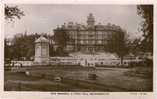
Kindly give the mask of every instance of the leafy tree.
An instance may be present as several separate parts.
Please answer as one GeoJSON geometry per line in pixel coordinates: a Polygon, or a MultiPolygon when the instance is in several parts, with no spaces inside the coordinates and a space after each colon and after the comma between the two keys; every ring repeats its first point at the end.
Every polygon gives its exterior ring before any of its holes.
{"type": "Polygon", "coordinates": [[[153,53],[153,5],[138,5],[137,7],[137,11],[138,15],[140,15],[144,20],[142,21],[141,28],[142,26],[141,31],[143,31],[144,34],[143,35],[144,38],[141,43],[141,50],[142,48],[144,52],[149,52],[153,53]]]}
{"type": "Polygon", "coordinates": [[[20,36],[15,36],[13,40],[14,42],[14,44],[12,50],[14,50],[14,54],[15,53],[17,54],[13,57],[16,58],[18,58],[20,60],[21,57],[27,57],[25,58],[30,59],[31,56],[34,56],[35,49],[34,51],[35,48],[34,43],[35,39],[35,35],[27,35],[23,34],[20,36]]]}
{"type": "MultiPolygon", "coordinates": [[[[10,21],[14,21],[15,17],[16,18],[20,19],[23,15],[24,17],[24,12],[20,10],[17,6],[11,6],[5,5],[5,10],[4,8],[5,12],[5,19],[10,21]]],[[[17,54],[16,54],[14,49],[16,49],[16,47],[12,45],[8,45],[7,42],[8,42],[6,38],[4,41],[5,46],[4,49],[5,53],[4,54],[6,60],[6,58],[13,59],[15,57],[17,57],[17,54]]]]}
{"type": "Polygon", "coordinates": [[[54,39],[57,44],[58,44],[57,53],[59,55],[65,54],[66,53],[64,49],[65,49],[66,46],[68,41],[69,41],[69,36],[66,31],[67,30],[65,30],[61,28],[54,30],[54,39]]]}
{"type": "MultiPolygon", "coordinates": [[[[5,59],[9,58],[10,59],[14,59],[23,60],[20,58],[25,57],[26,59],[27,60],[31,60],[29,59],[35,55],[35,43],[34,43],[36,39],[40,37],[40,35],[36,33],[37,34],[32,34],[28,35],[25,33],[26,34],[21,34],[15,35],[13,39],[12,40],[12,45],[8,45],[7,42],[6,38],[5,41],[5,59]]],[[[53,49],[53,45],[50,45],[50,56],[54,56],[54,54],[55,54],[53,49]]],[[[47,38],[52,38],[52,36],[45,34],[42,35],[47,38]]]]}
{"type": "Polygon", "coordinates": [[[132,54],[136,55],[140,54],[138,53],[141,52],[142,49],[140,47],[141,39],[139,38],[134,39],[131,43],[130,41],[128,45],[129,45],[129,50],[132,54]]]}
{"type": "Polygon", "coordinates": [[[9,48],[10,50],[10,47],[8,43],[7,45],[8,41],[7,39],[4,39],[4,55],[5,59],[9,58],[10,59],[11,58],[10,55],[11,57],[10,53],[11,55],[9,48]]]}
{"type": "Polygon", "coordinates": [[[5,19],[7,20],[11,20],[12,21],[16,18],[20,19],[22,15],[23,16],[24,16],[24,12],[19,9],[18,6],[11,6],[5,5],[5,19]]]}
{"type": "Polygon", "coordinates": [[[116,53],[120,58],[121,60],[121,64],[123,64],[123,59],[126,54],[128,54],[129,50],[128,45],[128,39],[125,31],[121,30],[119,32],[115,33],[112,34],[112,36],[107,45],[108,47],[108,51],[112,53],[116,53]]]}

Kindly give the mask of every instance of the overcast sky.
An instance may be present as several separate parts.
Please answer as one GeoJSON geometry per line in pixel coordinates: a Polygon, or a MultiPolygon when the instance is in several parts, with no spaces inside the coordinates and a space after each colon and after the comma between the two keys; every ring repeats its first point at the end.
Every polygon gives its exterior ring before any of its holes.
{"type": "Polygon", "coordinates": [[[33,33],[46,33],[53,34],[53,29],[54,29],[58,26],[56,25],[61,25],[68,22],[69,21],[71,21],[79,23],[86,24],[87,17],[89,13],[93,13],[93,14],[95,18],[96,24],[101,22],[101,24],[105,24],[109,23],[118,25],[120,26],[128,32],[132,39],[133,38],[141,36],[142,32],[141,34],[138,30],[138,28],[141,26],[139,25],[142,20],[142,18],[141,17],[137,15],[137,10],[135,5],[18,5],[19,8],[24,11],[25,16],[23,17],[19,20],[17,20],[13,23],[8,23],[6,20],[5,25],[5,37],[14,37],[12,36],[18,33],[24,33],[26,30],[28,34],[33,33]]]}

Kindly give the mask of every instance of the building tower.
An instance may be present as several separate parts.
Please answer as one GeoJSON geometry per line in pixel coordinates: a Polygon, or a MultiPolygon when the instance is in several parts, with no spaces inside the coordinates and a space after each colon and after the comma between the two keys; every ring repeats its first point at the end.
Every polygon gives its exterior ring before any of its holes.
{"type": "Polygon", "coordinates": [[[35,41],[35,61],[34,59],[35,63],[41,64],[42,65],[50,63],[49,62],[49,42],[45,37],[41,36],[35,41]]]}
{"type": "Polygon", "coordinates": [[[95,24],[95,19],[92,13],[90,13],[88,17],[87,15],[87,23],[88,27],[93,27],[95,24]]]}

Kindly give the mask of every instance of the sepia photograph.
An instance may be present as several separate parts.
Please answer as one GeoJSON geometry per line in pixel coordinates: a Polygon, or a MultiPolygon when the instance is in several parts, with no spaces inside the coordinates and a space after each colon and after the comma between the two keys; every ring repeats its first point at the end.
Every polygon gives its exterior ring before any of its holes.
{"type": "Polygon", "coordinates": [[[87,5],[89,4],[5,4],[4,11],[5,11],[4,34],[4,91],[29,91],[52,92],[153,92],[153,20],[153,5],[134,5],[136,4],[128,5],[94,4],[87,5]]]}

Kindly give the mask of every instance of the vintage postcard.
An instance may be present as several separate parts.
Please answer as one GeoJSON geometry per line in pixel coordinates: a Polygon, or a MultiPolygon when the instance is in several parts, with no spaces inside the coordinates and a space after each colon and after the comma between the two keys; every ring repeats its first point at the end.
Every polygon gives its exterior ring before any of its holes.
{"type": "Polygon", "coordinates": [[[26,99],[30,96],[30,99],[49,99],[61,97],[72,98],[90,98],[95,99],[99,98],[116,99],[124,99],[128,98],[143,99],[154,99],[155,79],[154,70],[155,72],[155,68],[154,33],[155,3],[152,2],[148,3],[139,3],[133,3],[118,4],[112,3],[101,3],[97,4],[91,3],[69,3],[67,4],[61,3],[2,3],[1,9],[4,14],[1,18],[2,20],[2,35],[3,49],[1,53],[3,53],[2,76],[3,83],[2,86],[2,99],[26,99]]]}

